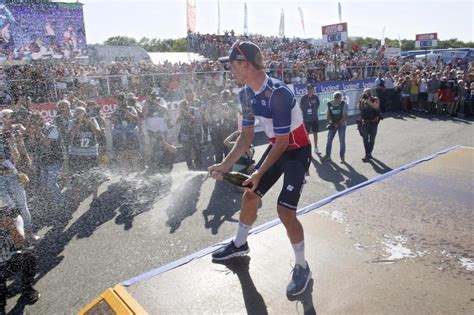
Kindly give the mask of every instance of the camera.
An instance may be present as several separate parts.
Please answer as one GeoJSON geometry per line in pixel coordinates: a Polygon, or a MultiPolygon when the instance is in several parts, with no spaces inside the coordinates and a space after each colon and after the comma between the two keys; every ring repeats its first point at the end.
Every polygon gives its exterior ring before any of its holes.
{"type": "Polygon", "coordinates": [[[6,139],[13,137],[11,136],[16,137],[18,135],[18,131],[16,130],[5,130],[2,132],[2,136],[6,139]]]}
{"type": "Polygon", "coordinates": [[[371,97],[367,94],[363,94],[362,97],[362,99],[367,100],[371,97]]]}

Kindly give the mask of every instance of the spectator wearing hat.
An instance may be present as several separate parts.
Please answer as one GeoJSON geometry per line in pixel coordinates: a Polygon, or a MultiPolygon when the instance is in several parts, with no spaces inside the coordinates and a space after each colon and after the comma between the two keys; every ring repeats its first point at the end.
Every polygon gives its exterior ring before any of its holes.
{"type": "Polygon", "coordinates": [[[314,93],[314,86],[311,84],[307,84],[307,93],[301,98],[300,102],[300,106],[303,116],[304,123],[308,134],[313,133],[313,139],[314,151],[317,155],[321,153],[318,147],[318,135],[319,127],[318,114],[320,103],[319,97],[314,93]]]}
{"type": "Polygon", "coordinates": [[[340,147],[340,162],[345,164],[345,134],[347,123],[348,110],[348,106],[346,102],[342,98],[342,94],[339,90],[333,93],[333,100],[327,103],[327,123],[328,135],[326,147],[326,154],[320,159],[323,161],[327,161],[331,159],[332,143],[337,132],[339,137],[340,147]]]}

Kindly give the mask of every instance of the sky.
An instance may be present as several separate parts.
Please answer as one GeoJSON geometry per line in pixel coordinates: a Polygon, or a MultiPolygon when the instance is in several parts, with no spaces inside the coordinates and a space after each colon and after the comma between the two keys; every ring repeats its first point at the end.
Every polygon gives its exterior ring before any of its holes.
{"type": "MultiPolygon", "coordinates": [[[[442,1],[412,0],[386,1],[380,0],[362,1],[349,0],[341,1],[342,13],[342,22],[348,22],[348,36],[381,38],[385,26],[385,37],[393,39],[415,39],[415,34],[432,33],[437,32],[440,40],[455,38],[465,41],[474,41],[474,2],[463,0],[448,0],[442,1]]],[[[133,37],[138,40],[143,37],[154,38],[180,38],[186,36],[186,0],[83,0],[85,24],[88,44],[101,43],[110,37],[120,35],[133,37]]],[[[247,2],[249,33],[278,36],[281,10],[283,9],[285,17],[285,37],[321,38],[321,26],[339,22],[337,1],[297,0],[276,1],[272,0],[220,0],[221,23],[220,28],[221,32],[232,29],[238,34],[243,34],[244,14],[244,3],[247,2]],[[305,32],[302,28],[298,12],[298,7],[302,8],[304,16],[305,32]]],[[[196,0],[196,28],[198,32],[216,34],[218,29],[217,0],[196,0]]]]}

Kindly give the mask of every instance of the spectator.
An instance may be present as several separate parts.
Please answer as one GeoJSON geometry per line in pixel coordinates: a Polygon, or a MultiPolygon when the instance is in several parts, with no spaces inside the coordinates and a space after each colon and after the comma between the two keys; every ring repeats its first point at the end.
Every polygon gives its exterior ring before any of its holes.
{"type": "Polygon", "coordinates": [[[365,89],[359,101],[359,109],[361,112],[362,127],[361,132],[363,139],[364,146],[365,150],[365,157],[361,160],[364,162],[369,162],[372,157],[372,153],[374,146],[378,125],[380,119],[379,115],[380,109],[379,101],[377,97],[373,97],[370,89],[365,89]]]}
{"type": "Polygon", "coordinates": [[[440,86],[440,82],[438,79],[437,75],[434,71],[431,75],[431,79],[429,80],[428,81],[428,100],[427,98],[429,111],[430,113],[434,113],[437,111],[438,103],[438,95],[440,86]]]}
{"type": "Polygon", "coordinates": [[[303,114],[303,118],[306,130],[307,130],[308,134],[313,133],[313,139],[314,151],[317,155],[321,153],[318,147],[318,130],[319,132],[318,114],[320,103],[319,97],[314,94],[314,89],[313,85],[309,84],[307,86],[307,94],[302,97],[300,101],[300,107],[303,114]]]}
{"type": "Polygon", "coordinates": [[[0,314],[6,314],[7,294],[7,280],[21,271],[22,292],[21,301],[28,304],[33,304],[39,299],[40,295],[38,291],[34,289],[33,285],[37,267],[36,258],[27,246],[23,224],[23,220],[21,216],[8,206],[8,200],[4,199],[5,195],[0,192],[0,287],[0,314]]]}
{"type": "Polygon", "coordinates": [[[111,121],[113,125],[112,130],[112,145],[114,152],[114,154],[120,168],[124,170],[127,169],[138,170],[139,155],[137,153],[140,148],[139,127],[138,129],[139,119],[138,113],[135,108],[127,105],[125,94],[121,93],[117,96],[118,104],[111,117],[111,121]]]}
{"type": "Polygon", "coordinates": [[[85,106],[80,106],[75,109],[74,118],[70,125],[69,138],[70,138],[69,155],[69,169],[74,173],[81,173],[90,170],[90,169],[98,166],[98,138],[100,135],[100,128],[95,118],[87,116],[85,106]]]}
{"type": "Polygon", "coordinates": [[[416,110],[418,110],[418,103],[419,85],[419,81],[417,75],[413,73],[410,77],[409,81],[408,81],[410,96],[411,109],[416,110]]]}
{"type": "Polygon", "coordinates": [[[385,80],[382,72],[379,72],[378,75],[377,79],[375,81],[375,86],[378,98],[380,102],[380,107],[382,112],[385,112],[386,101],[385,92],[386,87],[385,84],[385,80]]]}
{"type": "Polygon", "coordinates": [[[183,151],[187,166],[189,170],[202,169],[203,164],[201,148],[199,140],[201,137],[200,113],[197,108],[190,106],[187,100],[182,100],[179,106],[179,115],[176,122],[181,124],[178,137],[179,142],[183,145],[183,151]]]}
{"type": "Polygon", "coordinates": [[[221,163],[228,150],[224,144],[224,140],[226,136],[226,129],[225,122],[223,114],[222,105],[219,101],[219,96],[217,93],[213,93],[210,98],[206,113],[205,112],[206,119],[209,123],[210,134],[212,146],[214,151],[214,159],[215,163],[221,163]]]}
{"type": "Polygon", "coordinates": [[[27,169],[31,168],[31,160],[23,142],[23,133],[25,129],[21,124],[12,124],[12,110],[1,110],[1,118],[3,122],[3,129],[0,135],[0,194],[7,206],[15,208],[19,210],[24,221],[25,225],[26,234],[28,241],[35,240],[36,236],[33,233],[32,219],[28,207],[26,195],[24,188],[22,184],[22,179],[26,184],[27,177],[19,175],[19,168],[27,169]]]}
{"type": "Polygon", "coordinates": [[[339,136],[340,148],[340,162],[345,164],[345,134],[347,122],[348,110],[348,106],[346,102],[342,100],[342,94],[340,91],[336,91],[333,95],[333,100],[327,103],[327,123],[328,135],[326,147],[326,152],[325,156],[320,160],[327,161],[331,159],[332,143],[337,132],[339,136]]]}
{"type": "Polygon", "coordinates": [[[147,169],[146,174],[155,174],[156,172],[167,173],[173,169],[174,156],[176,152],[176,147],[168,142],[167,137],[168,130],[172,127],[170,116],[168,110],[164,106],[160,104],[161,98],[159,98],[155,92],[152,92],[147,96],[145,105],[143,109],[143,114],[145,118],[144,125],[144,129],[150,140],[151,153],[146,163],[147,169]]]}
{"type": "Polygon", "coordinates": [[[428,82],[427,77],[425,73],[424,72],[419,80],[419,87],[418,102],[418,106],[417,110],[420,111],[427,111],[427,107],[428,91],[428,82]]]}

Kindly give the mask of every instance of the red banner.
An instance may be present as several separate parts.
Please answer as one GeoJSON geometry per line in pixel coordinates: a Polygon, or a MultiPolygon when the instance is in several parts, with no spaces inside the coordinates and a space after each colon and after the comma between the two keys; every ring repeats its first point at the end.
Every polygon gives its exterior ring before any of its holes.
{"type": "Polygon", "coordinates": [[[336,33],[347,32],[347,23],[339,23],[337,24],[322,26],[322,35],[327,35],[336,33]]]}
{"type": "Polygon", "coordinates": [[[196,30],[196,0],[187,0],[187,8],[186,6],[187,14],[187,31],[190,32],[195,32],[196,30]]]}
{"type": "Polygon", "coordinates": [[[437,33],[428,33],[424,34],[416,34],[416,41],[427,40],[437,40],[437,33]]]}

